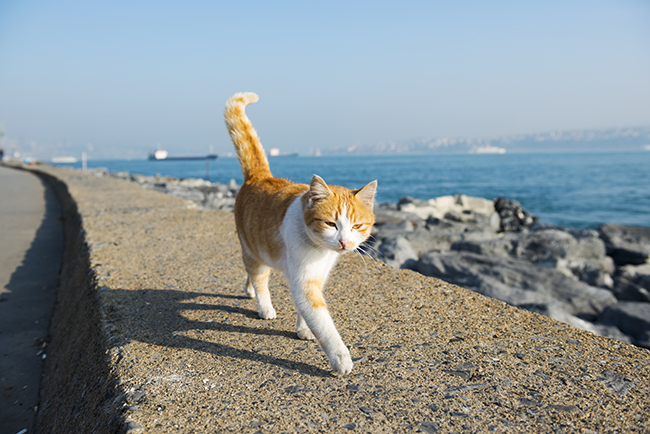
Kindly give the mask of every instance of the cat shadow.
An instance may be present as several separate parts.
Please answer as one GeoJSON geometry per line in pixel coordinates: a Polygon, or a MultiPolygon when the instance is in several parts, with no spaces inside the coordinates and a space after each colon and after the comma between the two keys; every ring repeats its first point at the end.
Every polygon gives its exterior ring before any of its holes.
{"type": "Polygon", "coordinates": [[[110,289],[111,304],[122,307],[118,310],[114,310],[107,315],[107,322],[119,322],[119,336],[128,341],[138,341],[171,348],[188,349],[224,357],[280,366],[308,375],[320,377],[333,377],[331,372],[306,363],[274,356],[249,349],[238,348],[225,342],[210,342],[183,335],[184,332],[202,330],[230,333],[232,342],[238,341],[238,334],[264,335],[284,338],[290,341],[303,341],[298,339],[296,333],[273,328],[273,321],[260,320],[257,311],[236,305],[239,300],[256,303],[247,297],[227,294],[154,289],[136,290],[110,289]],[[233,304],[224,303],[203,303],[195,300],[200,297],[204,299],[208,297],[223,300],[233,300],[233,304]],[[197,317],[196,312],[206,312],[197,320],[191,320],[182,314],[187,311],[193,311],[193,317],[197,317]],[[225,319],[220,317],[218,322],[210,317],[217,312],[224,312],[230,315],[225,319]],[[241,320],[258,324],[262,322],[266,327],[236,324],[241,320]]]}

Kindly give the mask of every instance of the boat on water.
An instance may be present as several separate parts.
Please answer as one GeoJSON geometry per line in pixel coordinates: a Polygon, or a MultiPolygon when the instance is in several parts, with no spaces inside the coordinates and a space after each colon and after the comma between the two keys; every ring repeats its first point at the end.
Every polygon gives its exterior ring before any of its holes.
{"type": "Polygon", "coordinates": [[[504,154],[508,151],[504,148],[498,147],[488,144],[482,147],[477,147],[473,148],[470,152],[472,154],[504,154]]]}
{"type": "Polygon", "coordinates": [[[269,156],[272,157],[297,157],[299,154],[297,152],[291,153],[282,153],[279,148],[275,147],[269,149],[269,156]]]}
{"type": "Polygon", "coordinates": [[[79,160],[76,157],[72,156],[60,156],[56,157],[51,157],[51,162],[56,164],[67,163],[75,163],[79,160]]]}
{"type": "Polygon", "coordinates": [[[167,161],[190,160],[215,160],[219,157],[215,154],[210,154],[202,156],[169,156],[168,151],[160,149],[149,152],[148,160],[153,161],[167,161]]]}

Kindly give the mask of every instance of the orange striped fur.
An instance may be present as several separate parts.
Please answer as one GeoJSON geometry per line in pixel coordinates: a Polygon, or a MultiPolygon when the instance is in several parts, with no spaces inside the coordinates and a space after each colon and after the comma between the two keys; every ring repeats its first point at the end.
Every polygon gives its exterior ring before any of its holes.
{"type": "Polygon", "coordinates": [[[305,282],[305,291],[307,300],[313,308],[322,308],[327,307],[322,293],[322,289],[323,281],[319,279],[313,279],[305,282]]]}

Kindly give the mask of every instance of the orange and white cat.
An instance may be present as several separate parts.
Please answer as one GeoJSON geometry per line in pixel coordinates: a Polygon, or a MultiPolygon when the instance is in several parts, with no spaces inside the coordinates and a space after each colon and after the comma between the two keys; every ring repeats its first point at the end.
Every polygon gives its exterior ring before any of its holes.
{"type": "Polygon", "coordinates": [[[293,300],[297,309],[297,333],[300,339],[316,339],[327,355],[332,368],[340,374],[349,374],[353,366],[350,354],[334,325],[322,293],[325,282],[339,255],[355,250],[369,237],[374,220],[373,205],[377,182],[373,181],[357,191],[329,185],[315,174],[309,185],[293,183],[287,180],[273,177],[263,148],[256,132],[245,113],[245,106],[259,100],[255,93],[238,93],[228,100],[225,110],[225,121],[236,150],[245,180],[237,196],[234,210],[237,229],[242,249],[243,260],[248,276],[245,288],[246,293],[257,301],[259,316],[264,319],[276,318],[268,287],[270,267],[283,271],[289,283],[293,300]]]}

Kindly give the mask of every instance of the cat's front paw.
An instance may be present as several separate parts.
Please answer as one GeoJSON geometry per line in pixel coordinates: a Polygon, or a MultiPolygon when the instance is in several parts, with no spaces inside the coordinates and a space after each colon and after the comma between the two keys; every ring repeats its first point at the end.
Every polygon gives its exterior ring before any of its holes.
{"type": "Polygon", "coordinates": [[[299,338],[299,339],[306,340],[315,340],[315,336],[314,335],[309,328],[305,328],[297,330],[297,334],[299,338]]]}
{"type": "Polygon", "coordinates": [[[260,318],[265,320],[274,319],[276,318],[276,313],[275,309],[271,306],[272,307],[260,308],[258,313],[260,318]]]}
{"type": "Polygon", "coordinates": [[[353,367],[353,363],[349,352],[347,348],[343,346],[343,349],[336,352],[329,357],[330,363],[333,369],[338,373],[342,375],[345,375],[350,373],[353,367]]]}

